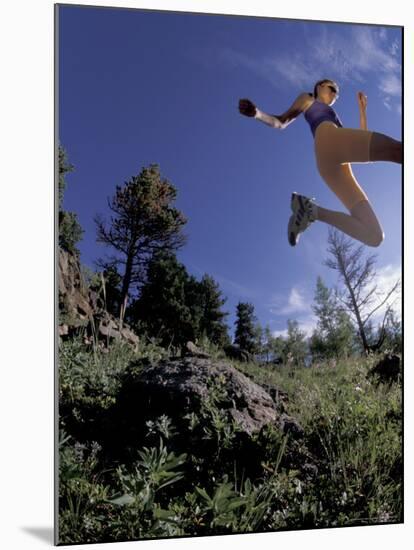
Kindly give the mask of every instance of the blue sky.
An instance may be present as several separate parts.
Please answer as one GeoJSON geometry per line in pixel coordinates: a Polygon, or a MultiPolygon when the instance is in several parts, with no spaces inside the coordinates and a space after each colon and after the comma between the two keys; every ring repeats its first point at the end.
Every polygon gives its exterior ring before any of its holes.
{"type": "MultiPolygon", "coordinates": [[[[344,210],[316,171],[311,130],[302,115],[284,131],[277,131],[238,114],[238,98],[248,97],[267,113],[282,113],[301,91],[312,91],[316,80],[330,77],[340,84],[340,97],[334,106],[345,127],[360,127],[356,94],[361,89],[368,97],[368,128],[401,139],[401,29],[393,27],[255,18],[61,6],[59,29],[59,136],[76,170],[68,176],[64,207],[77,213],[85,234],[80,246],[82,263],[92,268],[94,260],[105,254],[105,247],[96,243],[95,213],[107,214],[107,198],[122,184],[151,163],[159,163],[162,175],[178,189],[177,207],[186,214],[188,242],[177,256],[198,279],[206,272],[215,278],[227,298],[228,324],[233,331],[235,307],[239,301],[253,302],[259,322],[277,334],[285,332],[287,319],[298,319],[301,329],[309,332],[315,324],[311,309],[318,274],[330,287],[337,283],[337,275],[325,267],[328,225],[316,222],[302,237],[297,247],[290,247],[286,238],[290,196],[293,190],[315,198],[323,207],[344,210]]],[[[365,249],[377,255],[378,286],[385,290],[401,275],[401,166],[383,162],[366,165],[352,165],[355,175],[367,193],[385,231],[385,242],[377,249],[365,249]]]]}

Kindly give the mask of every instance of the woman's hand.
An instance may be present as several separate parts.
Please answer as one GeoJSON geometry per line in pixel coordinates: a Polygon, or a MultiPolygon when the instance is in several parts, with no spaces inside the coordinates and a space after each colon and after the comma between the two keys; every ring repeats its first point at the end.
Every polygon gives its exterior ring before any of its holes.
{"type": "Polygon", "coordinates": [[[367,107],[367,97],[363,92],[359,91],[357,95],[358,102],[360,110],[364,110],[365,111],[367,107]]]}
{"type": "Polygon", "coordinates": [[[246,116],[250,117],[254,117],[256,113],[256,106],[248,99],[240,99],[239,102],[239,109],[240,113],[246,116]]]}

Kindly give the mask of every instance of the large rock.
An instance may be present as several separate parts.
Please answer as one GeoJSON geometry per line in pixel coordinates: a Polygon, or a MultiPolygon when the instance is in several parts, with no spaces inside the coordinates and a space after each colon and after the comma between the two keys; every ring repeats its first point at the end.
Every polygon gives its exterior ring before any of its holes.
{"type": "Polygon", "coordinates": [[[81,271],[80,263],[78,258],[59,247],[58,270],[59,308],[59,337],[70,337],[72,332],[82,325],[86,329],[85,342],[91,344],[96,337],[103,347],[108,346],[114,341],[121,340],[135,347],[139,345],[139,339],[125,322],[121,327],[120,321],[104,309],[98,295],[85,284],[81,271]]]}
{"type": "Polygon", "coordinates": [[[106,341],[108,345],[114,341],[122,340],[135,347],[139,345],[139,339],[137,335],[131,331],[129,327],[124,323],[121,328],[120,322],[107,312],[100,316],[98,326],[97,333],[100,340],[106,341]]]}
{"type": "Polygon", "coordinates": [[[372,368],[369,372],[369,376],[377,377],[378,380],[383,383],[388,383],[397,382],[402,373],[401,370],[401,362],[400,357],[396,355],[388,354],[372,368]]]}
{"type": "Polygon", "coordinates": [[[184,347],[182,355],[185,356],[189,357],[193,357],[210,358],[210,354],[206,352],[198,347],[192,342],[188,340],[185,347],[184,347]]]}
{"type": "Polygon", "coordinates": [[[80,267],[79,261],[75,256],[60,248],[59,247],[58,268],[59,308],[60,312],[64,312],[68,325],[76,326],[86,324],[93,317],[93,309],[89,297],[88,290],[83,280],[80,267]]]}
{"type": "Polygon", "coordinates": [[[215,396],[215,405],[226,413],[228,419],[236,421],[240,429],[250,435],[255,432],[259,432],[264,425],[278,422],[280,416],[274,400],[263,388],[252,381],[236,369],[224,361],[198,357],[187,357],[180,359],[163,360],[154,365],[147,366],[138,378],[135,390],[137,399],[145,408],[147,417],[156,417],[162,414],[166,414],[174,419],[177,415],[181,418],[187,412],[198,412],[202,405],[215,396]]]}

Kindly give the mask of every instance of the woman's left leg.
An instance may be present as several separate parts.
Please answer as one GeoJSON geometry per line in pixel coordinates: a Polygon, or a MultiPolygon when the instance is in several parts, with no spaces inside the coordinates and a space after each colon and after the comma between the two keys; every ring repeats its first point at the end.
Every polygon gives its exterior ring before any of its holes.
{"type": "Polygon", "coordinates": [[[378,247],[384,239],[384,234],[381,226],[374,212],[366,194],[358,183],[354,175],[350,164],[344,164],[340,165],[320,165],[320,171],[325,181],[330,188],[336,195],[351,214],[330,210],[317,205],[316,219],[333,226],[352,237],[369,246],[378,247]]]}
{"type": "Polygon", "coordinates": [[[384,238],[384,234],[380,224],[368,200],[362,200],[352,208],[350,214],[331,210],[318,206],[316,219],[335,227],[355,239],[369,246],[378,247],[382,242],[384,238]]]}

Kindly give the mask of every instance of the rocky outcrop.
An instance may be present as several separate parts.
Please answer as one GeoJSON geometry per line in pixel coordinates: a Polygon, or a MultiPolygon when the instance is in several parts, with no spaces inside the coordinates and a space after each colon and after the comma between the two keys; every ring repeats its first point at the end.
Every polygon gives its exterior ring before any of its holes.
{"type": "Polygon", "coordinates": [[[189,357],[193,357],[210,358],[210,354],[201,349],[194,344],[193,342],[189,341],[183,350],[183,355],[189,357]]]}
{"type": "Polygon", "coordinates": [[[60,248],[59,247],[58,266],[59,311],[64,314],[64,319],[68,322],[62,323],[71,326],[86,326],[93,316],[93,307],[91,297],[85,284],[82,276],[79,261],[75,256],[60,248]]]}
{"type": "Polygon", "coordinates": [[[214,400],[215,406],[225,412],[229,421],[234,420],[241,430],[250,435],[259,431],[266,424],[279,422],[279,415],[277,404],[265,390],[229,364],[224,361],[192,356],[178,359],[163,360],[156,364],[146,366],[137,380],[133,391],[136,399],[146,411],[147,416],[158,417],[163,413],[175,420],[178,414],[180,418],[188,412],[198,413],[203,405],[214,400]]]}
{"type": "Polygon", "coordinates": [[[369,377],[376,377],[380,382],[385,383],[390,383],[397,382],[400,377],[402,373],[401,366],[401,361],[399,356],[395,355],[388,354],[372,368],[369,372],[369,377]]]}
{"type": "MultiPolygon", "coordinates": [[[[112,449],[108,459],[123,462],[133,459],[138,441],[158,442],[158,432],[169,438],[168,432],[174,434],[170,442],[176,453],[190,452],[194,457],[187,473],[188,480],[199,480],[198,461],[211,455],[212,460],[221,460],[224,469],[234,465],[235,456],[239,468],[244,468],[253,476],[263,473],[263,466],[280,446],[283,436],[288,435],[289,451],[284,451],[282,466],[305,472],[307,478],[314,476],[318,469],[311,466],[314,460],[306,448],[304,431],[296,419],[285,413],[286,394],[275,387],[271,388],[274,396],[223,359],[199,357],[193,355],[177,358],[167,358],[155,361],[148,358],[132,361],[123,376],[116,402],[93,427],[94,436],[104,449],[112,449]],[[276,449],[271,449],[273,442],[276,449]]],[[[76,429],[86,429],[83,425],[77,424],[76,429]]]]}
{"type": "Polygon", "coordinates": [[[121,326],[119,321],[102,307],[98,294],[86,285],[83,278],[79,261],[77,257],[60,248],[59,247],[58,270],[59,312],[59,334],[60,338],[70,337],[73,332],[80,327],[85,327],[84,339],[87,344],[97,340],[101,343],[102,347],[106,348],[114,341],[122,340],[135,347],[139,342],[139,338],[125,323],[121,326]]]}

